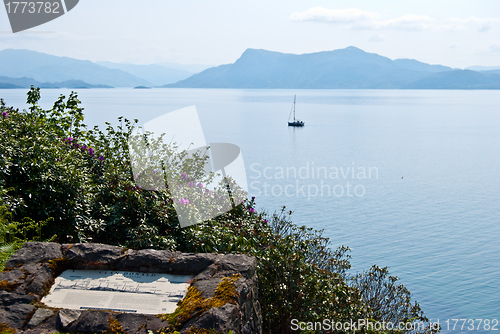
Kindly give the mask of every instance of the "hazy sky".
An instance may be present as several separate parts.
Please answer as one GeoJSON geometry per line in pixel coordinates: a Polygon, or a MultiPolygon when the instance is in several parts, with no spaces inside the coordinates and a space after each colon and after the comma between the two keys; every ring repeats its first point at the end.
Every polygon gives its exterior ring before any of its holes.
{"type": "Polygon", "coordinates": [[[25,32],[12,34],[5,10],[0,9],[0,49],[13,48],[29,49],[51,54],[95,61],[102,60],[143,64],[166,61],[188,64],[205,64],[216,65],[234,62],[246,48],[259,48],[282,52],[299,54],[343,48],[353,46],[391,58],[412,58],[425,62],[463,68],[474,65],[500,66],[500,0],[420,0],[416,1],[398,0],[379,1],[369,0],[351,1],[257,0],[198,0],[81,0],[72,11],[57,19],[25,32]]]}

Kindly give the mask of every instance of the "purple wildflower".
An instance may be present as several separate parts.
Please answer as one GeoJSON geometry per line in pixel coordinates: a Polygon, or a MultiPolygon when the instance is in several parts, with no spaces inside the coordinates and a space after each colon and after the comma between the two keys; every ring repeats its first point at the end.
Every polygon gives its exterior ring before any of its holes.
{"type": "Polygon", "coordinates": [[[94,150],[91,148],[89,148],[88,151],[91,155],[94,155],[94,150]]]}
{"type": "Polygon", "coordinates": [[[201,182],[196,185],[200,188],[203,188],[203,184],[201,182]]]}
{"type": "Polygon", "coordinates": [[[187,176],[186,173],[182,173],[181,176],[181,178],[186,179],[187,176]]]}
{"type": "Polygon", "coordinates": [[[190,203],[191,202],[187,199],[181,198],[180,200],[179,198],[179,203],[182,205],[186,205],[190,203]]]}
{"type": "Polygon", "coordinates": [[[104,157],[103,156],[99,156],[99,158],[98,159],[102,161],[104,160],[104,157]]]}
{"type": "Polygon", "coordinates": [[[251,212],[255,212],[255,209],[253,208],[248,208],[248,211],[251,212]]]}
{"type": "Polygon", "coordinates": [[[6,112],[2,112],[2,116],[7,117],[8,115],[8,113],[6,112]]]}
{"type": "Polygon", "coordinates": [[[263,220],[265,221],[263,222],[268,223],[268,220],[266,219],[263,220]]]}
{"type": "Polygon", "coordinates": [[[188,185],[189,187],[193,187],[194,186],[192,182],[189,182],[188,185]]]}

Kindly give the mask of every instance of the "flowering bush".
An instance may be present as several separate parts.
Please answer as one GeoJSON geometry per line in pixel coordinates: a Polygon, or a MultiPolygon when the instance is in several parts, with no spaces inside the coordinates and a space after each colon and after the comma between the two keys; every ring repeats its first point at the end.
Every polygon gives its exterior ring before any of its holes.
{"type": "Polygon", "coordinates": [[[60,97],[50,110],[42,110],[38,105],[41,90],[32,87],[28,94],[29,110],[23,111],[7,107],[0,101],[0,260],[5,261],[4,253],[14,251],[22,240],[56,240],[60,242],[98,242],[138,249],[151,248],[194,252],[245,253],[258,258],[259,294],[266,333],[290,333],[292,319],[303,321],[345,321],[363,319],[378,321],[427,321],[418,304],[411,302],[410,292],[388,273],[387,269],[374,266],[367,272],[352,277],[347,273],[350,267],[348,248],[343,246],[332,250],[328,239],[323,237],[320,231],[294,225],[285,210],[271,215],[256,210],[254,198],[248,200],[230,179],[215,189],[207,188],[216,175],[203,173],[206,156],[176,151],[175,146],[164,145],[160,139],[135,140],[136,150],[129,151],[130,140],[133,136],[135,123],[119,117],[120,125],[115,128],[108,123],[104,132],[98,128],[88,129],[84,123],[83,110],[75,93],[60,97]],[[181,230],[177,213],[187,214],[193,221],[203,220],[204,215],[212,217],[225,211],[223,198],[230,188],[232,210],[204,222],[181,230]],[[168,170],[163,166],[167,160],[168,170]],[[145,144],[149,150],[141,149],[145,144]],[[153,150],[155,154],[144,154],[153,150]]]}

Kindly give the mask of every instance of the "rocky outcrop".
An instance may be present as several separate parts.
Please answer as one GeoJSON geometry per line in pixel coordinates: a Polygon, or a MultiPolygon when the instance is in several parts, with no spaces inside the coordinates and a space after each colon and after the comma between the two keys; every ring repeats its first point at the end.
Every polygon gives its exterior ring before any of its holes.
{"type": "Polygon", "coordinates": [[[56,277],[65,269],[92,269],[115,270],[191,275],[195,276],[192,286],[200,292],[202,297],[210,300],[225,277],[233,277],[236,296],[232,301],[218,307],[213,307],[175,327],[181,334],[193,329],[215,329],[217,333],[252,334],[262,333],[262,321],[257,288],[256,259],[245,255],[196,254],[153,250],[131,250],[109,245],[95,244],[66,244],[31,242],[26,244],[7,261],[4,271],[0,273],[0,324],[14,329],[18,332],[33,333],[69,332],[90,333],[114,332],[119,333],[141,333],[146,334],[150,331],[156,332],[166,328],[173,329],[174,325],[169,323],[166,317],[105,311],[97,311],[53,309],[40,302],[41,298],[48,292],[56,277]]]}

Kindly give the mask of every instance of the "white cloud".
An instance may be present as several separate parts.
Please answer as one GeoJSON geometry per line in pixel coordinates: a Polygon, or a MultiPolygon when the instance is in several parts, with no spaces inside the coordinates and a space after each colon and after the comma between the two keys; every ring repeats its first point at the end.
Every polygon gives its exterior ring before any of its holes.
{"type": "Polygon", "coordinates": [[[291,15],[290,19],[296,21],[312,21],[334,23],[354,23],[362,21],[371,21],[381,16],[377,13],[374,13],[358,9],[353,8],[347,9],[328,9],[321,7],[314,7],[302,13],[295,13],[291,15]]]}
{"type": "Polygon", "coordinates": [[[452,43],[448,45],[448,48],[453,49],[457,49],[459,46],[459,44],[457,43],[452,43]]]}
{"type": "Polygon", "coordinates": [[[468,18],[450,18],[446,19],[444,24],[439,27],[442,29],[452,31],[465,30],[469,27],[473,27],[479,32],[483,32],[487,31],[491,29],[493,24],[500,23],[500,19],[496,18],[486,18],[470,17],[468,18]]]}
{"type": "Polygon", "coordinates": [[[433,23],[433,19],[428,16],[422,15],[417,15],[409,14],[397,18],[380,21],[374,21],[372,25],[371,29],[383,29],[406,30],[423,30],[432,27],[433,23]]]}
{"type": "Polygon", "coordinates": [[[489,51],[497,53],[500,53],[500,42],[493,42],[489,45],[488,49],[489,51]]]}
{"type": "Polygon", "coordinates": [[[455,31],[466,30],[472,28],[480,32],[484,32],[490,30],[494,24],[500,23],[500,19],[496,18],[481,18],[477,17],[461,18],[448,18],[441,22],[436,22],[436,20],[426,15],[419,15],[409,14],[398,17],[382,19],[382,16],[378,13],[354,8],[344,9],[329,9],[321,7],[314,7],[304,12],[293,13],[289,18],[294,21],[308,21],[321,22],[345,25],[348,29],[365,30],[438,30],[455,31]]]}
{"type": "Polygon", "coordinates": [[[369,37],[368,41],[373,42],[382,42],[386,40],[387,39],[386,36],[379,34],[373,34],[369,37]]]}

